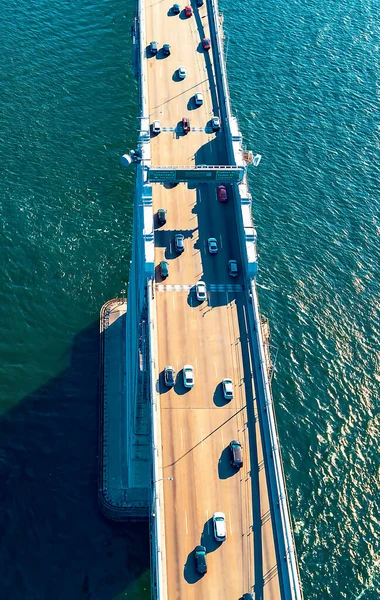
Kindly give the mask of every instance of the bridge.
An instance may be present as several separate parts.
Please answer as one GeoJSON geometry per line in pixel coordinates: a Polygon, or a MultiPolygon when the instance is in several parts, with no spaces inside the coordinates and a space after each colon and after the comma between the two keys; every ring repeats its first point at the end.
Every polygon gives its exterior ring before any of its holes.
{"type": "Polygon", "coordinates": [[[131,464],[140,430],[142,397],[147,399],[145,415],[151,419],[152,433],[148,440],[152,469],[149,473],[151,496],[147,508],[151,524],[152,594],[156,600],[237,600],[243,597],[270,600],[302,600],[302,596],[269,379],[271,368],[266,327],[260,314],[255,279],[257,272],[257,236],[252,217],[252,198],[248,189],[241,133],[231,111],[223,51],[223,35],[216,0],[209,0],[200,6],[192,3],[192,17],[186,17],[182,6],[179,14],[174,14],[170,0],[140,0],[134,29],[136,73],[139,81],[141,115],[138,147],[134,155],[136,178],[133,249],[128,292],[127,329],[127,430],[132,432],[122,444],[131,464]],[[225,513],[227,536],[223,544],[215,541],[212,519],[214,512],[225,513]],[[203,577],[195,571],[194,548],[198,545],[206,546],[208,571],[203,577]],[[230,441],[239,440],[243,449],[243,466],[238,470],[231,466],[230,441]],[[185,387],[183,368],[187,363],[194,367],[194,387],[185,387]],[[201,279],[207,286],[207,300],[198,302],[194,288],[201,279]],[[164,381],[164,368],[170,365],[175,369],[175,385],[169,388],[164,381]],[[224,399],[222,381],[229,377],[233,383],[233,400],[224,399]],[[217,185],[226,185],[227,202],[218,200],[217,185]],[[183,235],[184,252],[176,252],[175,235],[183,235]],[[232,278],[228,266],[231,259],[237,263],[237,276],[232,278]],[[210,254],[208,239],[215,238],[218,252],[210,254]],[[166,261],[169,274],[163,279],[159,263],[166,261]],[[190,119],[190,132],[183,131],[182,118],[190,119]],[[156,213],[163,208],[167,222],[160,223],[156,213]],[[211,127],[214,115],[220,118],[221,129],[211,127]],[[202,39],[211,39],[211,50],[203,49],[202,39]],[[154,55],[149,48],[152,41],[157,41],[158,52],[154,55]],[[196,106],[194,94],[202,93],[203,103],[196,106]],[[187,77],[180,78],[177,70],[184,65],[187,77]],[[153,134],[152,122],[159,121],[159,133],[153,134]],[[170,55],[164,53],[163,44],[170,44],[170,55]]]}

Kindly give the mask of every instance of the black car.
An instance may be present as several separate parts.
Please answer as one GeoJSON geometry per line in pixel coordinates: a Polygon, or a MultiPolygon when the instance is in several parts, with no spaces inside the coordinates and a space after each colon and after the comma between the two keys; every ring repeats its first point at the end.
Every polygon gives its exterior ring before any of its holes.
{"type": "Polygon", "coordinates": [[[164,44],[163,47],[163,55],[165,56],[169,56],[170,54],[170,45],[168,44],[164,44]]]}
{"type": "Polygon", "coordinates": [[[182,120],[182,125],[183,133],[185,134],[189,132],[190,130],[190,119],[187,117],[183,117],[182,120]]]}
{"type": "Polygon", "coordinates": [[[241,468],[243,465],[243,458],[242,447],[239,441],[235,440],[232,440],[229,445],[231,454],[231,465],[236,468],[241,468]]]}
{"type": "Polygon", "coordinates": [[[152,41],[151,43],[150,41],[150,51],[151,55],[156,55],[158,52],[158,45],[156,41],[152,41]]]}
{"type": "Polygon", "coordinates": [[[206,551],[206,547],[200,545],[195,547],[194,553],[195,559],[195,564],[196,570],[198,574],[203,574],[207,573],[206,551]]]}
{"type": "Polygon", "coordinates": [[[168,263],[167,261],[161,261],[160,264],[160,270],[161,276],[163,279],[167,278],[169,274],[168,263]]]}
{"type": "Polygon", "coordinates": [[[164,370],[164,377],[165,383],[167,387],[173,387],[175,383],[175,371],[173,367],[171,366],[166,366],[164,370]]]}
{"type": "Polygon", "coordinates": [[[166,224],[166,215],[167,211],[164,209],[159,209],[157,212],[157,216],[159,224],[164,225],[162,224],[166,224]]]}
{"type": "Polygon", "coordinates": [[[184,235],[182,234],[176,234],[175,237],[175,251],[178,253],[182,253],[184,250],[184,235]]]}
{"type": "Polygon", "coordinates": [[[179,14],[180,12],[180,8],[179,4],[174,4],[172,8],[173,15],[174,14],[179,14]]]}
{"type": "Polygon", "coordinates": [[[254,598],[252,594],[250,593],[245,593],[241,598],[241,600],[254,600],[254,598]]]}

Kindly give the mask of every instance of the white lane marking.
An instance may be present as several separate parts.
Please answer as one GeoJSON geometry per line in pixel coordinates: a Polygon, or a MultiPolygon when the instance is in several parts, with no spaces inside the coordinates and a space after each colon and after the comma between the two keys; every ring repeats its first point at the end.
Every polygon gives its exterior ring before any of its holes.
{"type": "Polygon", "coordinates": [[[188,534],[188,524],[187,513],[185,510],[185,522],[186,534],[188,534]]]}
{"type": "Polygon", "coordinates": [[[183,452],[183,431],[181,427],[180,429],[180,435],[181,449],[183,452]]]}
{"type": "MultiPolygon", "coordinates": [[[[244,287],[240,284],[214,284],[210,283],[207,287],[209,292],[242,292],[244,287]]],[[[187,284],[156,284],[156,290],[163,292],[183,292],[192,290],[194,286],[187,284]]],[[[179,267],[181,271],[181,260],[179,267]]]]}
{"type": "Polygon", "coordinates": [[[175,298],[174,294],[173,293],[172,298],[172,305],[174,310],[175,304],[174,298],[175,298]]]}
{"type": "Polygon", "coordinates": [[[224,440],[223,431],[221,430],[222,445],[223,450],[224,448],[224,440]]]}
{"type": "Polygon", "coordinates": [[[196,371],[198,371],[198,368],[197,359],[195,359],[195,363],[196,371]]]}
{"type": "Polygon", "coordinates": [[[229,510],[228,514],[229,522],[229,527],[230,533],[232,536],[232,528],[231,515],[229,510]]]}
{"type": "Polygon", "coordinates": [[[209,521],[209,516],[208,509],[206,509],[206,515],[207,531],[208,536],[210,532],[209,521]]]}
{"type": "Polygon", "coordinates": [[[203,439],[203,433],[201,428],[200,430],[201,438],[201,443],[203,449],[204,440],[203,439]]]}
{"type": "Polygon", "coordinates": [[[223,248],[222,235],[221,233],[220,236],[220,247],[223,248]]]}

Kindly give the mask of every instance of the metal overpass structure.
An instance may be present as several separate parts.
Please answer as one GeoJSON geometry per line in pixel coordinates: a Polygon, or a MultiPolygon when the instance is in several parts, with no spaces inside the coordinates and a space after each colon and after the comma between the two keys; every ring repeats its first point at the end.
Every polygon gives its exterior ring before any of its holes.
{"type": "MultiPolygon", "coordinates": [[[[115,445],[114,455],[121,451],[120,466],[129,463],[130,476],[123,475],[123,495],[107,493],[107,502],[123,496],[129,519],[136,500],[136,518],[151,519],[152,598],[159,600],[237,600],[250,593],[256,600],[303,600],[269,379],[271,368],[266,326],[262,324],[255,280],[258,268],[257,235],[252,216],[252,198],[248,189],[245,156],[238,124],[231,111],[223,51],[223,39],[217,2],[209,0],[200,6],[192,3],[193,15],[173,14],[171,1],[138,0],[138,15],[133,29],[136,73],[140,92],[140,121],[138,145],[133,157],[136,167],[136,180],[132,254],[126,316],[125,381],[126,405],[120,427],[121,450],[115,445]],[[226,514],[227,538],[222,544],[215,542],[211,517],[217,510],[226,514]],[[203,576],[196,574],[193,549],[201,543],[207,550],[208,573],[203,576]],[[243,446],[244,464],[238,472],[230,466],[230,440],[239,440],[243,446]],[[183,365],[193,364],[195,380],[192,390],[183,385],[183,365]],[[235,396],[229,403],[224,400],[221,381],[231,377],[235,396]],[[197,302],[194,286],[200,279],[207,284],[207,302],[197,302]],[[166,387],[162,371],[170,364],[177,371],[174,387],[166,387]],[[177,233],[184,235],[184,253],[175,252],[174,238],[177,233]],[[222,184],[227,188],[228,202],[220,203],[217,198],[217,186],[222,184]],[[207,239],[216,238],[220,250],[214,255],[209,254],[207,239]],[[228,273],[228,260],[236,260],[239,276],[232,278],[228,273]],[[163,259],[168,263],[169,276],[163,280],[158,266],[163,259]],[[191,131],[185,135],[181,128],[182,117],[191,118],[191,131]],[[220,116],[221,129],[215,133],[209,125],[213,116],[220,116]],[[159,119],[162,132],[153,136],[151,125],[159,119]],[[166,210],[166,224],[158,223],[157,210],[166,210]],[[151,41],[158,42],[159,52],[153,56],[148,48],[151,41]],[[203,94],[203,105],[195,106],[194,93],[203,94]],[[186,79],[178,79],[178,67],[186,66],[186,79]],[[211,39],[211,50],[203,50],[202,38],[211,39]],[[162,44],[170,44],[170,56],[163,55],[162,44]],[[150,493],[143,509],[144,490],[150,493]],[[145,428],[149,419],[151,432],[145,428]]],[[[103,511],[112,518],[112,505],[103,511]]],[[[117,475],[113,475],[113,486],[118,485],[117,475]]]]}

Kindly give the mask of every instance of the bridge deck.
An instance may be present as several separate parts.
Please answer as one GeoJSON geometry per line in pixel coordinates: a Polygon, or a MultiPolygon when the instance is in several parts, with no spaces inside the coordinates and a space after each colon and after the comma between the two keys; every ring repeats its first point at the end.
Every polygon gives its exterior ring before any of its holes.
{"type": "MultiPolygon", "coordinates": [[[[215,185],[180,185],[171,188],[156,184],[153,188],[153,209],[167,208],[167,224],[155,229],[155,265],[165,258],[169,264],[169,277],[162,282],[157,269],[155,289],[156,327],[158,334],[158,388],[160,393],[163,475],[174,479],[163,481],[165,509],[165,542],[163,553],[169,600],[207,600],[211,598],[234,600],[255,588],[256,598],[280,599],[280,587],[256,404],[245,310],[245,296],[241,275],[233,280],[227,273],[228,259],[239,259],[236,219],[232,199],[223,205],[217,199],[215,185]],[[221,545],[214,542],[210,518],[215,511],[225,512],[227,522],[227,540],[221,545]],[[236,473],[229,464],[228,444],[233,439],[241,440],[244,448],[244,467],[236,473]],[[208,572],[203,578],[196,575],[192,553],[195,546],[201,543],[208,548],[208,572]],[[195,387],[189,390],[184,389],[181,370],[187,362],[195,367],[195,387]],[[209,288],[208,301],[199,305],[192,288],[201,278],[209,288]],[[162,371],[167,364],[176,368],[177,380],[173,390],[165,388],[162,371]],[[228,403],[223,400],[221,380],[226,377],[233,378],[235,398],[228,403]],[[179,232],[185,235],[185,252],[179,256],[174,252],[174,235],[179,232]],[[219,253],[211,256],[207,250],[207,237],[218,239],[219,253]]],[[[147,0],[145,4],[146,25],[145,40],[171,44],[171,56],[147,57],[150,120],[159,119],[166,130],[151,139],[152,165],[227,164],[223,130],[213,135],[206,126],[212,115],[218,113],[211,52],[202,51],[201,39],[209,35],[206,5],[195,10],[195,15],[189,19],[168,14],[172,5],[168,0],[158,2],[147,0]],[[189,116],[193,129],[186,137],[179,132],[178,124],[183,116],[189,116]],[[174,73],[181,64],[188,69],[186,80],[178,81],[174,73]],[[198,91],[203,92],[204,104],[195,109],[192,96],[198,91]]]]}

